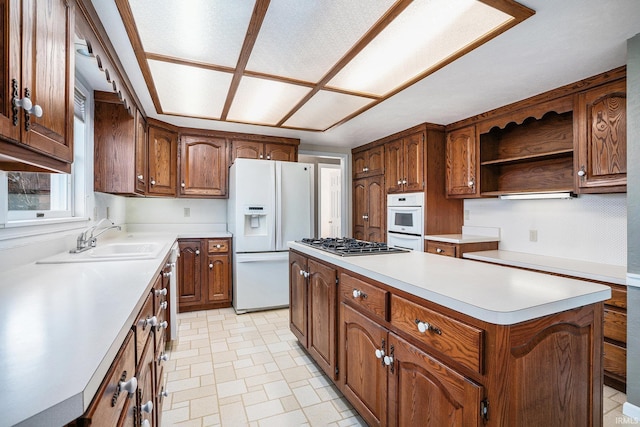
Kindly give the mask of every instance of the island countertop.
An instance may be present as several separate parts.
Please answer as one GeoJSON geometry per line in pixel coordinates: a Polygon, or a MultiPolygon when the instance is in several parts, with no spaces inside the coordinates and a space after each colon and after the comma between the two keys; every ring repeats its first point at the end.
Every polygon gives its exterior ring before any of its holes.
{"type": "Polygon", "coordinates": [[[405,253],[399,253],[344,257],[328,253],[297,242],[289,242],[289,248],[411,294],[486,322],[501,325],[509,325],[603,301],[611,297],[610,287],[599,284],[463,259],[412,251],[405,253]]]}

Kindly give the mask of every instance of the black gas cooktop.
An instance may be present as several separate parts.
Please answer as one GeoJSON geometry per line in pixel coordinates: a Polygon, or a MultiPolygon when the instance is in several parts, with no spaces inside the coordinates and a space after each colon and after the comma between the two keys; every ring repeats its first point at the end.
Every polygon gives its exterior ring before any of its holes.
{"type": "Polygon", "coordinates": [[[371,242],[350,238],[342,237],[344,238],[304,238],[298,242],[327,252],[342,256],[372,255],[377,254],[399,253],[408,252],[408,250],[390,246],[382,242],[371,242]]]}

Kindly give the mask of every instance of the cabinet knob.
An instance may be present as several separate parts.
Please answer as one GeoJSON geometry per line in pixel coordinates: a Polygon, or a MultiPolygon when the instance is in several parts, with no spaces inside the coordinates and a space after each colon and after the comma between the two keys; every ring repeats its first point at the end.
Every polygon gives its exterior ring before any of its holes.
{"type": "Polygon", "coordinates": [[[198,248],[195,252],[196,255],[199,255],[200,254],[200,250],[198,248]]]}
{"type": "Polygon", "coordinates": [[[124,391],[131,395],[136,392],[137,386],[137,379],[134,375],[129,381],[123,382],[125,381],[120,381],[118,385],[118,388],[122,391],[124,391]]]}
{"type": "Polygon", "coordinates": [[[364,172],[368,172],[369,170],[369,168],[367,167],[365,167],[361,170],[364,172]]]}
{"type": "Polygon", "coordinates": [[[160,392],[158,397],[168,397],[169,393],[168,390],[164,390],[160,392]]]}
{"type": "Polygon", "coordinates": [[[361,298],[365,299],[367,298],[367,294],[358,289],[354,289],[352,293],[354,299],[355,298],[361,298]]]}
{"type": "Polygon", "coordinates": [[[163,352],[158,358],[158,363],[165,362],[169,360],[169,355],[163,352]]]}
{"type": "Polygon", "coordinates": [[[261,159],[265,158],[263,156],[263,154],[259,154],[259,158],[261,159]]]}
{"type": "Polygon", "coordinates": [[[387,356],[385,355],[383,359],[384,364],[387,366],[391,366],[393,363],[393,357],[391,356],[387,356]]]}
{"type": "Polygon", "coordinates": [[[217,244],[216,247],[218,249],[220,249],[222,246],[219,244],[217,244]]]}
{"type": "MultiPolygon", "coordinates": [[[[160,290],[155,290],[154,292],[156,296],[166,296],[168,291],[167,292],[167,288],[163,288],[160,290]]],[[[165,272],[164,274],[166,274],[165,272]]],[[[170,276],[170,273],[169,274],[170,276]]]]}
{"type": "Polygon", "coordinates": [[[20,108],[22,108],[27,111],[31,110],[33,106],[32,102],[31,102],[30,98],[26,97],[20,99],[16,98],[13,99],[13,106],[20,108]]]}
{"type": "Polygon", "coordinates": [[[43,113],[42,107],[36,104],[30,109],[25,109],[26,112],[33,115],[38,118],[41,117],[42,117],[43,113]]]}
{"type": "Polygon", "coordinates": [[[470,188],[474,188],[475,184],[475,180],[473,179],[471,179],[468,183],[468,187],[470,188]]]}
{"type": "Polygon", "coordinates": [[[160,305],[160,309],[165,310],[168,308],[168,303],[167,301],[163,301],[160,305]]]}
{"type": "Polygon", "coordinates": [[[155,185],[156,183],[156,182],[152,177],[150,183],[151,185],[155,185]]]}
{"type": "Polygon", "coordinates": [[[209,269],[212,269],[213,267],[213,263],[210,263],[209,265],[209,269]]]}
{"type": "Polygon", "coordinates": [[[368,215],[363,215],[362,218],[364,220],[368,220],[369,216],[368,218],[368,215]]]}
{"type": "Polygon", "coordinates": [[[271,156],[269,155],[267,155],[267,159],[270,160],[271,158],[271,156]]]}
{"type": "Polygon", "coordinates": [[[186,186],[184,182],[181,182],[181,187],[183,188],[187,187],[186,186]]]}
{"type": "Polygon", "coordinates": [[[168,327],[168,323],[167,321],[163,321],[156,326],[156,330],[159,331],[162,329],[167,329],[168,327]]]}
{"type": "Polygon", "coordinates": [[[431,324],[427,322],[423,322],[418,319],[415,319],[415,323],[419,332],[424,334],[428,331],[430,331],[439,335],[442,335],[442,331],[438,328],[431,324]]]}
{"type": "Polygon", "coordinates": [[[158,320],[156,316],[151,316],[153,317],[149,317],[142,321],[142,325],[143,329],[147,326],[155,327],[158,323],[158,320]]]}
{"type": "Polygon", "coordinates": [[[142,181],[144,177],[142,174],[138,174],[140,175],[137,175],[137,179],[141,181],[142,181]]]}
{"type": "Polygon", "coordinates": [[[141,426],[142,427],[150,427],[150,421],[147,419],[146,419],[142,421],[141,426]]]}
{"type": "Polygon", "coordinates": [[[436,248],[436,252],[439,253],[439,254],[444,252],[444,250],[440,248],[436,248]]]}
{"type": "Polygon", "coordinates": [[[401,185],[402,183],[401,179],[400,181],[399,179],[397,182],[397,185],[401,185]]]}
{"type": "Polygon", "coordinates": [[[170,272],[163,272],[162,275],[163,273],[163,277],[170,277],[172,273],[170,272]]]}
{"type": "Polygon", "coordinates": [[[376,358],[381,359],[385,356],[385,354],[384,349],[376,349],[375,352],[376,358]]]}
{"type": "Polygon", "coordinates": [[[153,405],[152,401],[148,401],[148,402],[141,406],[140,409],[141,412],[148,413],[150,414],[153,410],[153,405]]]}
{"type": "Polygon", "coordinates": [[[403,185],[406,185],[407,184],[407,180],[405,179],[403,179],[402,182],[403,185]]]}
{"type": "Polygon", "coordinates": [[[577,173],[578,176],[582,178],[584,178],[586,175],[585,167],[586,166],[582,165],[580,170],[577,173]]]}

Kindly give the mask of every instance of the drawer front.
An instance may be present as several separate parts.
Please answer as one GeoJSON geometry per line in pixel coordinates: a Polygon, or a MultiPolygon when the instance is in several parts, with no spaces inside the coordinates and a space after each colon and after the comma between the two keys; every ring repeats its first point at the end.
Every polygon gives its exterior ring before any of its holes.
{"type": "Polygon", "coordinates": [[[429,253],[436,254],[453,257],[457,257],[457,246],[455,245],[441,242],[437,242],[427,241],[427,252],[429,253]]]}
{"type": "Polygon", "coordinates": [[[91,426],[113,426],[117,424],[126,405],[130,400],[127,391],[118,389],[120,381],[130,381],[135,375],[135,342],[132,330],[127,336],[106,377],[89,408],[82,418],[88,419],[91,426]]]}
{"type": "Polygon", "coordinates": [[[605,304],[625,309],[627,308],[627,292],[626,287],[617,285],[609,285],[611,288],[612,295],[609,300],[605,301],[605,304]]]}
{"type": "Polygon", "coordinates": [[[620,346],[608,342],[604,342],[604,356],[603,361],[605,373],[610,373],[622,378],[626,378],[626,349],[620,346]]]}
{"type": "Polygon", "coordinates": [[[351,301],[364,311],[375,315],[387,320],[387,310],[388,292],[368,283],[344,273],[340,275],[340,285],[339,290],[342,301],[351,301]]]}
{"type": "Polygon", "coordinates": [[[461,364],[475,371],[482,373],[483,342],[484,330],[466,324],[447,316],[426,308],[400,297],[391,295],[391,324],[400,330],[407,333],[422,342],[429,349],[434,349],[461,364]],[[421,326],[425,332],[421,332],[421,326]]]}
{"type": "Polygon", "coordinates": [[[627,317],[626,313],[618,309],[605,307],[604,312],[604,336],[607,338],[626,343],[627,341],[627,317]]]}
{"type": "Polygon", "coordinates": [[[229,244],[227,239],[212,239],[208,240],[208,252],[211,253],[225,253],[229,251],[229,244]]]}
{"type": "Polygon", "coordinates": [[[153,308],[153,301],[152,294],[149,293],[138,317],[135,324],[136,338],[136,367],[139,366],[141,357],[149,336],[153,328],[153,323],[157,323],[157,318],[154,313],[153,308]]]}

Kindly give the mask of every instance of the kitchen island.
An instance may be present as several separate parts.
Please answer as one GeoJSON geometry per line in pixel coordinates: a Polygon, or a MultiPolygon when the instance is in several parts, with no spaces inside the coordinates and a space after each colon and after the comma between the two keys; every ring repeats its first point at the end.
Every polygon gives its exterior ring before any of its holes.
{"type": "Polygon", "coordinates": [[[603,302],[611,296],[610,288],[598,284],[460,259],[416,252],[348,257],[340,257],[291,241],[290,263],[291,329],[302,344],[370,425],[532,425],[602,425],[602,388],[603,302]]]}

